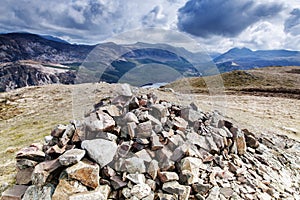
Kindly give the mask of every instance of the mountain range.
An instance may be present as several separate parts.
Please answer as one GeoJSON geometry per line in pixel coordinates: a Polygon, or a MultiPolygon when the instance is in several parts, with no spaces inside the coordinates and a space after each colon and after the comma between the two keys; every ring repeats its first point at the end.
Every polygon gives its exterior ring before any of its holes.
{"type": "Polygon", "coordinates": [[[7,34],[0,34],[0,91],[5,91],[23,86],[56,83],[61,83],[70,84],[84,82],[104,81],[108,82],[129,81],[133,84],[138,86],[152,82],[169,82],[177,79],[181,77],[200,76],[205,76],[234,70],[258,68],[268,66],[300,66],[300,51],[276,50],[261,50],[255,51],[245,48],[234,48],[223,54],[217,53],[208,54],[204,52],[191,52],[186,49],[166,44],[151,44],[138,42],[134,44],[122,45],[111,43],[103,43],[96,45],[85,45],[71,44],[58,38],[47,35],[43,36],[27,33],[9,33],[7,34]],[[213,55],[216,57],[212,58],[208,55],[213,55]]]}

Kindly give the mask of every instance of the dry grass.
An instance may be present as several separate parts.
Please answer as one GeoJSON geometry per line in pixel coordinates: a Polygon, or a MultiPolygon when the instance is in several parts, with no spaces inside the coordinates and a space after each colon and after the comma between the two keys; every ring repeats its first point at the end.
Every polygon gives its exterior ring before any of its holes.
{"type": "Polygon", "coordinates": [[[223,82],[218,83],[225,87],[225,91],[228,93],[248,93],[255,94],[259,93],[262,95],[269,95],[280,96],[285,95],[285,97],[300,98],[300,73],[299,71],[300,67],[294,67],[272,67],[256,69],[245,71],[235,71],[222,74],[218,76],[205,77],[201,78],[194,78],[184,79],[174,82],[167,86],[179,91],[183,92],[190,91],[194,93],[199,93],[208,92],[208,85],[207,83],[211,80],[215,80],[219,79],[223,82]]]}

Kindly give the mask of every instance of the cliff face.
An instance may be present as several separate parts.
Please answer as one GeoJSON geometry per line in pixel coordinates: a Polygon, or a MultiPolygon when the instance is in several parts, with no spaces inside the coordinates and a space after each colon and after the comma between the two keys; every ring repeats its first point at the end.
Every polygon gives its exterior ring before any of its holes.
{"type": "Polygon", "coordinates": [[[61,69],[58,69],[46,67],[39,63],[17,62],[11,63],[5,63],[0,66],[0,92],[8,91],[14,89],[22,87],[38,85],[52,84],[55,83],[70,84],[74,84],[75,74],[73,71],[61,69]]]}

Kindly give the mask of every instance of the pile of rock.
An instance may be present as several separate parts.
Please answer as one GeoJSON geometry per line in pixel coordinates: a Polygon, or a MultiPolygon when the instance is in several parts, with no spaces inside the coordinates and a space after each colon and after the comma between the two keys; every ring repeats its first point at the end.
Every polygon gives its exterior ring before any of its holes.
{"type": "Polygon", "coordinates": [[[258,136],[246,130],[241,130],[215,112],[209,113],[201,112],[194,103],[187,107],[182,107],[163,100],[158,101],[157,97],[153,94],[136,97],[129,95],[121,95],[111,100],[105,99],[95,106],[95,110],[86,115],[84,120],[74,121],[67,125],[58,125],[52,131],[50,136],[45,137],[45,145],[33,144],[19,151],[16,156],[18,172],[16,178],[16,185],[2,194],[2,199],[21,199],[25,200],[52,199],[62,200],[67,199],[73,200],[86,199],[142,199],[146,200],[159,199],[211,199],[300,199],[299,191],[300,183],[300,164],[298,158],[300,151],[300,144],[281,136],[258,136]]]}

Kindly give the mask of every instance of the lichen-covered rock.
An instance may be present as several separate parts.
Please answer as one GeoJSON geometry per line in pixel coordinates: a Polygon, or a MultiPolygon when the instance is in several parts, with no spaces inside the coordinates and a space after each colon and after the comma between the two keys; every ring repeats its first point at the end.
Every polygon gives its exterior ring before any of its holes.
{"type": "Polygon", "coordinates": [[[99,185],[99,170],[100,172],[99,166],[95,163],[90,162],[86,161],[81,161],[76,164],[66,169],[66,174],[67,172],[68,177],[79,181],[86,186],[94,189],[98,187],[99,185]]]}

